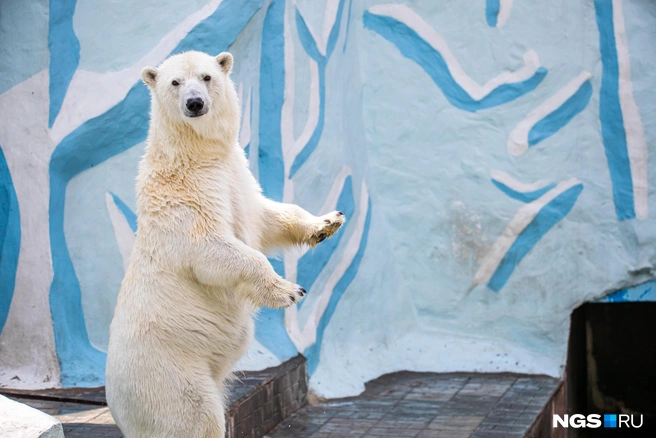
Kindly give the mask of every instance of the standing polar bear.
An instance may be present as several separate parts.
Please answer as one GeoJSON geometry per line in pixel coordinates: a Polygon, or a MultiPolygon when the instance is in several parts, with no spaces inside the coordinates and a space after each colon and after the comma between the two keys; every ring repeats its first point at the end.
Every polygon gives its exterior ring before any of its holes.
{"type": "Polygon", "coordinates": [[[140,164],[137,186],[138,231],[129,267],[124,278],[110,329],[106,377],[107,401],[113,416],[126,438],[219,438],[225,435],[226,381],[234,364],[246,351],[254,335],[253,312],[260,306],[283,308],[299,302],[306,293],[302,287],[287,281],[275,273],[262,251],[294,245],[315,245],[336,232],[344,222],[344,215],[337,211],[317,218],[297,206],[275,202],[263,196],[237,140],[240,116],[237,94],[229,76],[233,63],[232,54],[222,53],[215,57],[192,51],[170,57],[157,68],[143,68],[142,78],[151,91],[151,119],[145,155],[140,164]]]}

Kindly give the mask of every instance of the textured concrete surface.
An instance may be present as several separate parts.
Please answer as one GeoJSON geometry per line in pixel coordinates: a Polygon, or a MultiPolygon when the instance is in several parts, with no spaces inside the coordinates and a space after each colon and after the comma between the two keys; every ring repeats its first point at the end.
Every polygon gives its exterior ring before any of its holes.
{"type": "Polygon", "coordinates": [[[523,437],[558,386],[558,380],[544,376],[527,376],[507,374],[438,374],[401,372],[385,376],[369,383],[365,392],[359,397],[327,402],[302,409],[281,424],[269,434],[269,438],[386,437],[449,438],[488,438],[523,437]]]}

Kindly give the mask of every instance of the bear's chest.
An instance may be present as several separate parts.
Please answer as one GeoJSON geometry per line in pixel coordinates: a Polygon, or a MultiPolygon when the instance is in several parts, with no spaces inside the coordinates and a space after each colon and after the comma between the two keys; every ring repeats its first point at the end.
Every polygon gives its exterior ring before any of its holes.
{"type": "Polygon", "coordinates": [[[238,239],[249,245],[257,241],[257,236],[255,224],[259,214],[257,201],[258,191],[241,168],[233,166],[218,166],[199,176],[197,186],[199,201],[197,207],[197,227],[211,232],[219,229],[223,232],[230,232],[238,239]]]}

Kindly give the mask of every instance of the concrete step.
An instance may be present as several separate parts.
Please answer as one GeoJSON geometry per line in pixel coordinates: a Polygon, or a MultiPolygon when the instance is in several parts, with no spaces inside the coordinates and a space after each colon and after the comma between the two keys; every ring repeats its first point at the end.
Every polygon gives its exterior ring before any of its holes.
{"type": "Polygon", "coordinates": [[[226,415],[227,424],[226,431],[226,438],[260,438],[307,403],[308,383],[306,360],[301,354],[277,367],[267,369],[263,371],[246,373],[240,378],[241,382],[233,390],[230,408],[226,415]]]}

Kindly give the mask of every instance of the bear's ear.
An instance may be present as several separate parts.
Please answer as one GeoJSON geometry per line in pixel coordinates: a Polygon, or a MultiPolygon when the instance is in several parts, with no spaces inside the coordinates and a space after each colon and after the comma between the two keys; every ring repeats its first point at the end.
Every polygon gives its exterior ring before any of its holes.
{"type": "Polygon", "coordinates": [[[145,84],[150,88],[154,88],[156,83],[156,79],[158,72],[156,68],[152,67],[146,67],[142,69],[141,74],[142,79],[145,84]]]}
{"type": "Polygon", "coordinates": [[[233,57],[230,53],[226,52],[223,52],[218,55],[217,55],[216,59],[222,69],[226,74],[230,74],[233,64],[233,57]]]}

